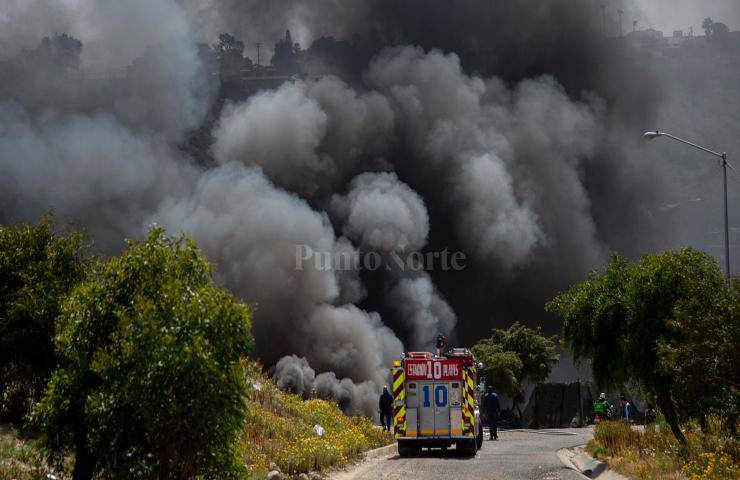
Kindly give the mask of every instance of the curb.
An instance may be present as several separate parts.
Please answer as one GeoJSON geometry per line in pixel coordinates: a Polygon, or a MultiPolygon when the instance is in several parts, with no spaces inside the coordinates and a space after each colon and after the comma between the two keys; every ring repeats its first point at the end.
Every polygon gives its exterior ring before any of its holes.
{"type": "Polygon", "coordinates": [[[368,451],[363,454],[363,459],[367,460],[390,455],[397,454],[397,445],[394,441],[394,443],[368,451]]]}
{"type": "MultiPolygon", "coordinates": [[[[557,451],[557,455],[565,466],[579,473],[586,478],[598,478],[607,472],[607,467],[605,463],[591,457],[583,451],[583,445],[578,447],[564,448],[557,451]]],[[[612,472],[608,472],[610,478],[621,478],[612,472]]]]}

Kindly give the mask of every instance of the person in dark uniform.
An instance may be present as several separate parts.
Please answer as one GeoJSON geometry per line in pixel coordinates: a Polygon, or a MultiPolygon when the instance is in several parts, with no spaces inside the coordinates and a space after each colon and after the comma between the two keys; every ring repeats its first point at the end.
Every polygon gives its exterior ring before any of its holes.
{"type": "Polygon", "coordinates": [[[380,418],[382,426],[386,430],[390,430],[391,426],[391,419],[393,407],[393,398],[389,392],[387,386],[384,385],[382,394],[380,395],[379,402],[380,418]]]}
{"type": "Polygon", "coordinates": [[[488,386],[487,391],[483,398],[483,407],[486,417],[490,432],[490,440],[497,440],[497,425],[500,409],[500,405],[498,397],[494,391],[492,386],[488,386]]]}

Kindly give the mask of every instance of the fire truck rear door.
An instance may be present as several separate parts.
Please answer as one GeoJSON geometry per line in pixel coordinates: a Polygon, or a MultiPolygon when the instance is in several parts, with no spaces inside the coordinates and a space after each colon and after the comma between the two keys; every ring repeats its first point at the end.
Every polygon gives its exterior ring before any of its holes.
{"type": "Polygon", "coordinates": [[[436,382],[432,384],[431,397],[431,402],[434,408],[435,416],[435,435],[445,436],[450,435],[449,393],[449,384],[446,382],[436,382]]]}
{"type": "Polygon", "coordinates": [[[432,436],[435,432],[435,409],[432,400],[431,393],[435,382],[423,382],[419,381],[417,387],[418,408],[419,428],[419,436],[432,436]]]}

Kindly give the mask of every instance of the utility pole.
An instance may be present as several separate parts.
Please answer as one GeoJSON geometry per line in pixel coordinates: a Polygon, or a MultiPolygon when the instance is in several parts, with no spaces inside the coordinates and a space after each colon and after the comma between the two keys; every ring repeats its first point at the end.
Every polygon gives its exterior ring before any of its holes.
{"type": "Polygon", "coordinates": [[[602,11],[603,23],[603,33],[605,37],[607,33],[606,31],[607,29],[606,10],[606,4],[602,4],[601,7],[602,11]]]}
{"type": "Polygon", "coordinates": [[[257,51],[257,66],[260,66],[261,57],[260,56],[260,50],[262,46],[262,43],[260,42],[256,42],[255,44],[257,51]]]}
{"type": "Polygon", "coordinates": [[[623,24],[622,20],[624,11],[620,9],[618,10],[619,20],[619,27],[620,37],[623,36],[623,24]]]}
{"type": "Polygon", "coordinates": [[[726,152],[722,152],[721,156],[722,160],[724,189],[724,223],[725,245],[725,260],[727,276],[731,287],[732,283],[730,269],[729,231],[728,201],[727,188],[727,169],[728,165],[726,152]]]}

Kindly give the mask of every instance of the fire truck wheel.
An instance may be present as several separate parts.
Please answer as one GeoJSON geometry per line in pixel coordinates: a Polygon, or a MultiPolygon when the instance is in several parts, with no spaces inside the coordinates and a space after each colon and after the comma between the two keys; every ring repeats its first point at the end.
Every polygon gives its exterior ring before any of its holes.
{"type": "Polygon", "coordinates": [[[463,455],[468,456],[475,456],[477,451],[476,446],[477,442],[475,438],[471,440],[467,440],[458,442],[455,448],[460,451],[463,455]]]}
{"type": "Polygon", "coordinates": [[[398,441],[398,450],[399,456],[404,457],[410,457],[419,455],[420,451],[419,447],[411,443],[403,441],[398,441]]]}
{"type": "Polygon", "coordinates": [[[479,430],[476,439],[476,447],[479,451],[481,449],[483,444],[484,436],[483,428],[479,426],[479,430]]]}

